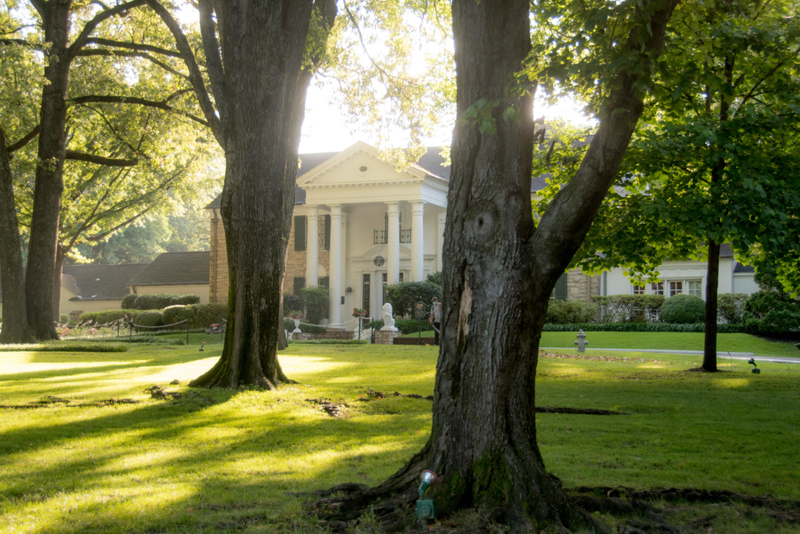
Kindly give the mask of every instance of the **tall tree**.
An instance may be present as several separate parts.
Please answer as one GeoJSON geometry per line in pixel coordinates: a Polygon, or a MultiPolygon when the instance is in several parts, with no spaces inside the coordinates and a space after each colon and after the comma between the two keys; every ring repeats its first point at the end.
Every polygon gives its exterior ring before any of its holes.
{"type": "Polygon", "coordinates": [[[145,0],[135,0],[102,9],[85,24],[70,43],[70,22],[74,15],[72,0],[30,0],[41,17],[45,44],[45,61],[44,76],[47,82],[42,89],[39,130],[38,159],[26,277],[26,297],[28,320],[37,339],[57,339],[53,321],[53,293],[55,289],[55,270],[58,223],[63,187],[63,168],[66,155],[66,143],[67,97],[71,65],[98,24],[110,18],[123,14],[129,10],[145,4],[145,0]]]}
{"type": "Polygon", "coordinates": [[[668,51],[659,61],[650,111],[636,134],[624,166],[624,195],[610,195],[584,247],[585,264],[597,270],[616,264],[625,265],[639,280],[657,271],[658,265],[668,259],[707,259],[705,337],[702,370],[716,372],[717,299],[720,243],[730,243],[739,257],[748,260],[754,254],[779,258],[800,253],[800,236],[797,222],[800,211],[800,132],[796,126],[800,113],[800,20],[791,15],[789,3],[775,2],[764,5],[747,1],[731,0],[712,5],[684,4],[676,13],[681,31],[672,31],[667,35],[668,51]]]}
{"type": "Polygon", "coordinates": [[[280,323],[280,295],[288,231],[293,209],[300,134],[305,107],[305,94],[317,61],[324,55],[325,45],[336,14],[334,0],[307,0],[299,2],[217,2],[202,0],[198,3],[201,31],[212,100],[192,49],[182,29],[170,12],[158,0],[148,0],[148,4],[155,10],[173,34],[201,107],[216,139],[226,152],[226,169],[221,208],[226,238],[230,281],[227,334],[221,359],[206,373],[191,383],[196,386],[238,387],[241,383],[272,388],[286,379],[277,360],[278,331],[280,323]]]}
{"type": "Polygon", "coordinates": [[[4,130],[0,124],[0,276],[2,280],[2,292],[4,299],[5,316],[0,334],[0,343],[21,343],[33,341],[33,336],[27,320],[26,305],[23,289],[24,285],[23,266],[21,252],[19,227],[14,200],[13,180],[4,130]]]}
{"type": "MultiPolygon", "coordinates": [[[[522,0],[483,2],[456,0],[452,4],[456,56],[458,119],[454,133],[444,254],[442,343],[437,368],[431,437],[423,450],[384,484],[348,499],[318,503],[326,515],[356,517],[369,501],[391,492],[402,491],[401,499],[413,500],[420,470],[431,469],[441,476],[435,499],[442,514],[469,507],[499,510],[512,532],[533,532],[543,528],[597,524],[586,514],[572,506],[556,478],[546,472],[535,438],[535,381],[539,341],[552,289],[582,242],[605,195],[615,179],[634,128],[643,110],[642,101],[653,61],[661,50],[666,25],[678,0],[648,0],[634,6],[606,5],[626,37],[608,53],[613,66],[600,101],[601,125],[574,177],[555,197],[536,226],[531,214],[530,187],[533,144],[532,94],[536,85],[518,78],[525,65],[537,61],[531,55],[530,1],[522,0]]],[[[595,16],[588,8],[580,17],[595,16]]]]}
{"type": "MultiPolygon", "coordinates": [[[[5,87],[25,94],[26,98],[2,98],[2,115],[16,119],[28,113],[16,128],[28,134],[8,148],[15,155],[15,203],[23,224],[31,228],[32,235],[47,235],[41,231],[52,223],[58,228],[57,246],[47,253],[44,240],[31,237],[28,260],[35,265],[28,278],[27,297],[36,299],[49,290],[51,297],[51,314],[58,316],[61,270],[65,256],[81,239],[99,239],[145,214],[156,212],[165,205],[165,198],[185,195],[189,183],[198,183],[192,165],[210,158],[200,129],[206,123],[190,111],[194,100],[185,96],[184,78],[169,63],[180,65],[177,53],[161,47],[153,28],[153,14],[146,10],[130,13],[131,8],[144,6],[144,2],[120,3],[112,7],[74,3],[65,16],[48,2],[35,3],[43,21],[44,35],[32,29],[20,34],[22,38],[0,39],[0,45],[10,62],[3,64],[16,75],[2,81],[5,87]],[[63,38],[74,23],[81,31],[59,56],[48,59],[59,68],[44,64],[47,84],[28,83],[25,91],[18,88],[32,70],[41,69],[43,64],[31,50],[52,51],[42,40],[63,38]],[[36,258],[53,253],[50,289],[34,282],[46,270],[36,258]],[[38,154],[31,148],[44,123],[57,130],[60,123],[63,134],[44,133],[39,138],[38,154]],[[53,97],[52,90],[64,83],[70,92],[53,97]],[[53,157],[43,158],[42,154],[50,154],[60,145],[58,165],[53,157]],[[153,44],[145,45],[135,42],[144,36],[153,44]],[[37,172],[35,183],[25,174],[37,172]],[[57,213],[45,207],[59,204],[57,213]],[[125,21],[114,18],[125,13],[125,21]],[[43,166],[41,161],[50,161],[53,165],[43,166]],[[184,150],[175,150],[179,142],[184,150]]],[[[42,332],[52,325],[52,316],[46,320],[37,304],[36,313],[42,332]]],[[[23,24],[6,33],[12,35],[27,27],[23,24]]]]}

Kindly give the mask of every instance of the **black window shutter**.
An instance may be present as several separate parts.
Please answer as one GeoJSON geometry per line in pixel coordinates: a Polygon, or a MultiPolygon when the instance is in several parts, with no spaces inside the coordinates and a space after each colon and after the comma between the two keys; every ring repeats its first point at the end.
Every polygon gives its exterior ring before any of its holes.
{"type": "Polygon", "coordinates": [[[293,294],[297,296],[301,296],[301,291],[305,286],[305,278],[303,277],[295,277],[294,280],[294,289],[293,294]]]}
{"type": "Polygon", "coordinates": [[[568,287],[567,280],[568,282],[568,277],[567,273],[563,273],[560,277],[557,282],[555,288],[555,293],[554,298],[558,300],[567,300],[568,296],[568,287]]]}
{"type": "Polygon", "coordinates": [[[295,242],[295,251],[306,251],[306,216],[294,216],[295,242]]]}
{"type": "Polygon", "coordinates": [[[330,246],[331,224],[331,218],[329,214],[324,216],[325,233],[325,237],[324,250],[330,250],[330,246]]]}
{"type": "Polygon", "coordinates": [[[322,288],[329,288],[329,278],[330,277],[326,276],[324,277],[320,277],[318,280],[318,286],[322,288]]]}

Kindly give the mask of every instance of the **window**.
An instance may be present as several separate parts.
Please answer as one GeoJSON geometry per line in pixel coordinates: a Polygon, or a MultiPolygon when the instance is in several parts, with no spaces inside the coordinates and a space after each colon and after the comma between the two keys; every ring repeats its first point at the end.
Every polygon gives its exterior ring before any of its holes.
{"type": "Polygon", "coordinates": [[[306,251],[306,216],[294,216],[294,226],[295,234],[294,251],[306,251]]]}
{"type": "Polygon", "coordinates": [[[652,294],[657,295],[664,295],[664,283],[662,282],[659,282],[655,283],[651,283],[651,290],[652,294]]]}
{"type": "Polygon", "coordinates": [[[368,272],[363,275],[363,286],[362,307],[370,314],[370,306],[371,284],[371,276],[368,272]]]}
{"type": "Polygon", "coordinates": [[[702,297],[702,286],[700,280],[692,280],[687,282],[687,286],[688,294],[693,296],[702,297]]]}
{"type": "Polygon", "coordinates": [[[632,291],[634,295],[644,295],[645,293],[645,289],[646,289],[644,285],[633,285],[633,289],[632,291]]]}
{"type": "Polygon", "coordinates": [[[322,216],[318,226],[318,238],[319,250],[330,250],[331,221],[330,214],[322,216]]]}
{"type": "Polygon", "coordinates": [[[683,281],[669,281],[669,297],[673,296],[678,295],[683,293],[683,281]]]}
{"type": "Polygon", "coordinates": [[[567,300],[568,296],[568,277],[567,273],[563,273],[559,278],[557,282],[551,295],[551,300],[567,300]]]}
{"type": "Polygon", "coordinates": [[[301,291],[305,286],[305,277],[295,277],[293,287],[293,294],[299,297],[302,296],[301,291]]]}

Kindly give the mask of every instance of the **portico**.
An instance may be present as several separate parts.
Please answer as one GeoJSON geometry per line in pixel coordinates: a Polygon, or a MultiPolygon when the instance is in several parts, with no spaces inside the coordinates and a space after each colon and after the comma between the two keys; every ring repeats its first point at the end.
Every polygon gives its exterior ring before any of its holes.
{"type": "MultiPolygon", "coordinates": [[[[378,317],[383,303],[383,286],[404,281],[423,281],[427,275],[440,270],[447,180],[417,165],[399,171],[392,165],[382,160],[376,149],[363,143],[358,143],[303,174],[296,183],[305,193],[305,202],[295,206],[294,226],[305,224],[306,228],[294,231],[294,251],[303,251],[305,256],[304,286],[327,285],[329,292],[329,328],[348,328],[352,308],[366,308],[372,317],[378,317]],[[327,278],[318,275],[325,267],[320,253],[326,250],[328,255],[327,278]],[[304,244],[298,243],[298,238],[306,240],[304,244]]],[[[286,293],[300,288],[284,287],[286,293]]],[[[286,281],[297,277],[290,277],[288,265],[286,281]]]]}

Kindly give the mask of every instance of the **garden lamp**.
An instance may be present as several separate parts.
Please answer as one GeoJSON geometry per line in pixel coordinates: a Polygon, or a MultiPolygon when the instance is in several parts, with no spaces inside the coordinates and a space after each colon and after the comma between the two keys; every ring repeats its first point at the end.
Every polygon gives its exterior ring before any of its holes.
{"type": "Polygon", "coordinates": [[[416,503],[416,507],[415,511],[421,527],[426,529],[426,519],[435,519],[435,514],[434,501],[431,499],[423,499],[423,497],[428,488],[437,484],[438,478],[435,473],[429,470],[424,470],[421,475],[421,483],[419,489],[419,498],[416,503]]]}
{"type": "Polygon", "coordinates": [[[751,372],[755,374],[760,374],[760,370],[757,366],[755,361],[754,358],[750,358],[747,363],[752,365],[754,366],[751,372]]]}

